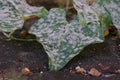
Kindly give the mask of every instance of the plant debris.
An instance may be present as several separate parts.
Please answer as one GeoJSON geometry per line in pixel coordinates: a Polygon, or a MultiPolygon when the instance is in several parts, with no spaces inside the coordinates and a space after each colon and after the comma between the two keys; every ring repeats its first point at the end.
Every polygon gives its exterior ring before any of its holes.
{"type": "Polygon", "coordinates": [[[31,74],[31,70],[30,72],[29,68],[26,67],[22,69],[22,73],[27,76],[31,74]]]}
{"type": "Polygon", "coordinates": [[[91,68],[89,72],[90,75],[97,77],[98,77],[103,73],[99,72],[96,68],[91,68]]]}

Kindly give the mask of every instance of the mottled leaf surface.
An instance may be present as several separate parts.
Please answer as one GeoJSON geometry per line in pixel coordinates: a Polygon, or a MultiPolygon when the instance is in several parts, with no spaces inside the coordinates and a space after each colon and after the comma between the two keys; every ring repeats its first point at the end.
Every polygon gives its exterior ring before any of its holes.
{"type": "Polygon", "coordinates": [[[105,25],[106,23],[106,26],[110,24],[112,22],[120,32],[120,0],[99,0],[95,2],[96,3],[91,6],[97,13],[98,13],[100,17],[103,17],[103,24],[101,25],[105,25]]]}
{"type": "Polygon", "coordinates": [[[85,27],[82,27],[80,26],[78,18],[77,18],[69,23],[66,20],[65,16],[65,12],[61,9],[55,8],[50,10],[48,15],[46,17],[42,18],[36,23],[33,25],[30,32],[34,34],[38,37],[38,41],[43,44],[44,48],[47,53],[49,57],[49,66],[50,70],[58,70],[62,68],[64,66],[75,56],[81,52],[84,47],[92,43],[101,42],[103,42],[103,36],[102,30],[98,24],[96,23],[91,23],[85,27]]]}
{"type": "Polygon", "coordinates": [[[22,19],[27,16],[33,15],[37,15],[41,14],[39,15],[43,14],[41,15],[46,15],[47,11],[45,8],[41,7],[40,8],[36,7],[32,7],[27,4],[26,4],[25,0],[0,0],[0,31],[5,32],[10,32],[15,30],[16,29],[21,28],[23,24],[23,20],[22,19]]]}
{"type": "Polygon", "coordinates": [[[16,29],[22,26],[23,22],[22,19],[22,15],[19,10],[17,10],[13,3],[9,2],[12,0],[0,0],[0,31],[8,31],[8,32],[16,29]]]}
{"type": "Polygon", "coordinates": [[[73,2],[74,6],[78,13],[80,25],[82,26],[86,26],[88,23],[93,22],[98,22],[99,20],[97,13],[88,5],[88,0],[73,0],[73,2]]]}
{"type": "MultiPolygon", "coordinates": [[[[109,0],[106,2],[104,1],[102,6],[104,6],[106,8],[110,15],[108,18],[111,16],[112,17],[112,21],[113,23],[119,31],[119,35],[120,33],[120,0],[109,0]]],[[[98,9],[97,8],[97,10],[98,10],[98,9]]]]}
{"type": "Polygon", "coordinates": [[[120,0],[95,0],[92,5],[89,5],[88,0],[74,0],[74,5],[78,13],[80,20],[80,24],[83,25],[81,24],[97,21],[101,26],[101,28],[102,26],[104,31],[112,22],[116,27],[120,32],[120,14],[119,16],[120,12],[120,0]]]}

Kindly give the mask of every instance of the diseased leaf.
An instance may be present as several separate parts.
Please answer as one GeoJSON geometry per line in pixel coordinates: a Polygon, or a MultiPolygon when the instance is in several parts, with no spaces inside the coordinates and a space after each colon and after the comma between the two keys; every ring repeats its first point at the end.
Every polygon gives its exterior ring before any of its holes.
{"type": "Polygon", "coordinates": [[[118,0],[95,0],[93,4],[89,5],[88,1],[90,0],[72,0],[74,1],[74,5],[78,13],[80,20],[81,26],[83,21],[84,23],[88,24],[87,23],[96,21],[100,24],[104,31],[108,28],[109,25],[113,23],[119,31],[120,34],[120,14],[119,16],[120,12],[120,1],[118,0]]]}
{"type": "Polygon", "coordinates": [[[46,17],[42,18],[35,23],[32,27],[30,32],[34,34],[38,37],[38,41],[43,44],[44,48],[47,53],[49,57],[49,66],[50,70],[59,70],[69,62],[72,58],[80,53],[84,47],[92,43],[103,42],[103,36],[102,30],[98,24],[96,23],[91,23],[85,27],[81,27],[79,23],[79,20],[76,19],[69,23],[66,20],[65,16],[65,12],[61,9],[59,9],[55,8],[50,10],[48,15],[46,17]]]}
{"type": "Polygon", "coordinates": [[[90,1],[88,0],[74,0],[74,5],[77,11],[79,16],[80,24],[82,25],[81,21],[82,22],[85,21],[83,22],[87,24],[82,26],[85,26],[90,23],[95,23],[93,22],[97,23],[96,22],[104,29],[102,30],[106,30],[107,27],[108,29],[108,25],[106,24],[110,24],[106,22],[105,24],[105,21],[109,21],[108,22],[110,21],[106,18],[110,16],[105,17],[107,16],[105,15],[107,15],[105,10],[104,7],[100,6],[97,2],[97,5],[95,0],[94,3],[91,5],[90,6],[88,2],[90,1]],[[96,5],[93,7],[91,6],[96,5]],[[98,8],[99,11],[97,11],[98,8]],[[80,20],[83,19],[85,20],[80,20]],[[101,14],[100,12],[101,10],[101,14]]]}
{"type": "Polygon", "coordinates": [[[74,6],[78,13],[80,25],[83,26],[86,26],[88,23],[93,22],[99,22],[99,19],[97,14],[89,5],[88,0],[73,0],[74,2],[74,6]],[[83,24],[84,22],[84,25],[83,24]]]}
{"type": "Polygon", "coordinates": [[[109,11],[109,12],[111,15],[113,23],[116,27],[118,30],[120,35],[120,0],[111,0],[111,2],[109,4],[107,3],[104,4],[105,6],[109,11]]]}
{"type": "Polygon", "coordinates": [[[0,0],[0,6],[1,4],[0,9],[0,31],[4,31],[9,32],[14,30],[22,26],[23,22],[21,19],[22,19],[22,16],[19,10],[17,10],[13,3],[9,2],[12,0],[5,0],[7,1],[3,0],[0,0]]]}
{"type": "Polygon", "coordinates": [[[99,15],[99,17],[103,19],[101,20],[100,18],[100,21],[101,21],[103,26],[107,26],[107,28],[109,24],[110,25],[112,23],[115,25],[118,30],[120,30],[120,14],[119,16],[120,12],[120,1],[118,0],[97,0],[99,1],[95,1],[97,2],[91,6],[99,15]]]}
{"type": "Polygon", "coordinates": [[[41,7],[40,8],[38,7],[32,7],[27,4],[26,4],[25,0],[0,0],[0,31],[5,32],[9,32],[14,31],[14,30],[22,27],[23,26],[23,22],[22,18],[24,18],[24,17],[33,15],[38,16],[40,15],[45,16],[48,12],[45,8],[41,7]]]}

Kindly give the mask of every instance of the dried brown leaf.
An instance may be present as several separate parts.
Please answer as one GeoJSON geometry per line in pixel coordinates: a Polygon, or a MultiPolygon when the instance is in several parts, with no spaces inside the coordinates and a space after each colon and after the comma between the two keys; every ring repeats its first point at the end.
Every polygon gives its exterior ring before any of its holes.
{"type": "Polygon", "coordinates": [[[97,77],[98,77],[103,73],[99,72],[96,68],[91,68],[89,72],[90,75],[97,77]]]}

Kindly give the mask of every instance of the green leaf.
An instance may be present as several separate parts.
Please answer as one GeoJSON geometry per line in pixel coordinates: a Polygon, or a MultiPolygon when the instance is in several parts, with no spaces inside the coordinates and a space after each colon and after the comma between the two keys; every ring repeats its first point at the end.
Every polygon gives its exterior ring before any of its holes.
{"type": "Polygon", "coordinates": [[[10,32],[22,27],[24,22],[22,18],[24,18],[24,17],[33,15],[37,16],[42,15],[42,17],[46,15],[47,15],[48,12],[45,8],[41,7],[32,7],[27,4],[25,0],[0,0],[0,31],[5,32],[10,32]]]}
{"type": "Polygon", "coordinates": [[[85,21],[86,21],[86,23],[90,22],[94,22],[95,21],[99,22],[99,25],[100,23],[102,28],[103,26],[103,30],[106,30],[110,24],[114,24],[118,30],[120,35],[120,0],[98,0],[94,1],[94,2],[90,7],[87,2],[89,0],[74,0],[74,5],[79,15],[84,14],[81,16],[85,16],[83,17],[80,16],[80,21],[81,19],[85,21]],[[93,15],[88,15],[90,13],[93,15]],[[88,18],[91,17],[91,19],[88,18]]]}
{"type": "Polygon", "coordinates": [[[112,1],[108,4],[106,3],[104,4],[105,6],[109,11],[109,12],[111,15],[113,23],[116,27],[118,30],[120,35],[120,0],[110,0],[112,1]]]}
{"type": "Polygon", "coordinates": [[[97,13],[88,4],[87,0],[73,0],[74,3],[73,3],[76,10],[76,9],[79,17],[79,21],[81,26],[86,26],[88,23],[90,23],[90,22],[95,22],[96,23],[96,22],[99,22],[99,19],[97,13]],[[83,25],[83,23],[86,24],[86,25],[83,25]],[[84,22],[82,23],[82,22],[84,22]]]}
{"type": "Polygon", "coordinates": [[[21,21],[22,17],[22,16],[19,10],[17,10],[13,3],[9,2],[12,0],[7,1],[9,0],[3,1],[5,0],[0,0],[0,5],[1,3],[0,10],[0,31],[10,32],[11,31],[21,27],[23,23],[22,19],[21,21]]]}
{"type": "MultiPolygon", "coordinates": [[[[109,8],[111,7],[109,6],[113,7],[114,4],[113,4],[115,0],[97,0],[92,6],[91,4],[91,8],[96,12],[97,12],[98,16],[99,16],[99,20],[101,24],[101,25],[104,29],[105,31],[107,27],[108,29],[108,27],[110,24],[114,24],[115,26],[113,17],[112,13],[119,14],[114,11],[112,12],[109,10],[113,8],[109,8]]],[[[119,4],[115,4],[116,7],[116,8],[120,9],[116,6],[117,5],[119,4]]],[[[115,7],[114,6],[114,8],[115,8],[115,7]]],[[[116,25],[116,27],[117,27],[117,26],[116,25]]]]}
{"type": "Polygon", "coordinates": [[[42,18],[35,23],[32,27],[30,32],[34,34],[38,37],[38,41],[43,44],[44,48],[47,53],[49,57],[49,66],[50,70],[59,70],[65,66],[73,57],[77,55],[82,51],[84,47],[92,43],[103,42],[104,38],[103,32],[99,25],[96,23],[91,23],[85,27],[81,27],[79,23],[79,19],[77,18],[69,23],[66,20],[65,16],[65,12],[61,9],[55,8],[56,9],[51,9],[46,17],[42,18]]]}

